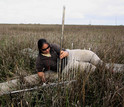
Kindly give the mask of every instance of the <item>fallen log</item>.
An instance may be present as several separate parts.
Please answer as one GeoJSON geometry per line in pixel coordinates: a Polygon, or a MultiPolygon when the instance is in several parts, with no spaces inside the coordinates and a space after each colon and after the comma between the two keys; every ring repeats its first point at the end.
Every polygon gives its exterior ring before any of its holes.
{"type": "MultiPolygon", "coordinates": [[[[10,92],[17,89],[20,85],[20,80],[18,79],[13,79],[15,80],[11,80],[6,82],[0,83],[0,95],[2,95],[7,92],[10,92]]],[[[31,75],[26,77],[24,77],[25,82],[32,85],[37,84],[38,84],[39,80],[38,76],[36,73],[35,75],[31,75]]]]}
{"type": "Polygon", "coordinates": [[[24,92],[30,91],[37,90],[44,88],[53,87],[51,88],[56,87],[60,85],[67,85],[68,83],[68,85],[72,83],[76,82],[76,80],[70,80],[72,81],[67,81],[54,83],[46,84],[40,86],[36,86],[32,88],[26,89],[28,88],[19,90],[9,92],[5,92],[0,95],[1,96],[7,94],[5,95],[10,94],[14,94],[24,92]]]}
{"type": "Polygon", "coordinates": [[[107,69],[113,69],[111,70],[115,73],[120,72],[124,72],[124,64],[120,64],[112,63],[106,63],[105,65],[107,69]]]}
{"type": "MultiPolygon", "coordinates": [[[[30,75],[23,78],[23,84],[21,80],[20,82],[20,79],[16,79],[1,83],[0,84],[0,96],[4,94],[5,93],[9,93],[14,90],[16,90],[20,88],[19,86],[24,85],[24,87],[29,86],[34,86],[35,84],[35,86],[39,84],[41,81],[41,80],[38,76],[37,74],[33,74],[35,75],[30,75]]],[[[46,79],[50,79],[49,78],[53,79],[57,79],[57,73],[51,72],[53,73],[49,72],[47,73],[45,73],[46,79]]]]}

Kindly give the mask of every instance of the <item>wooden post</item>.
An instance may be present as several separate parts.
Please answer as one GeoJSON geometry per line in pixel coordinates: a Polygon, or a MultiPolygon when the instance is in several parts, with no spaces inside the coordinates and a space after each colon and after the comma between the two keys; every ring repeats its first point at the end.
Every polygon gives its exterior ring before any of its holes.
{"type": "MultiPolygon", "coordinates": [[[[65,14],[65,6],[63,6],[63,11],[62,24],[62,33],[60,37],[60,54],[63,46],[64,36],[64,26],[65,14]]],[[[60,81],[61,79],[61,60],[60,58],[59,67],[58,79],[59,78],[58,80],[60,81]]]]}

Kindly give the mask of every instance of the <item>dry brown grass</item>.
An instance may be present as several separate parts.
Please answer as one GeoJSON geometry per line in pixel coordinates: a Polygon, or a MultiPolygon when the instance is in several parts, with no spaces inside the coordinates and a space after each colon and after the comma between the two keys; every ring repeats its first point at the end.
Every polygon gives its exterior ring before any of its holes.
{"type": "MultiPolygon", "coordinates": [[[[1,105],[6,105],[6,101],[9,101],[8,105],[11,104],[16,106],[20,103],[26,105],[26,100],[28,103],[28,105],[33,105],[35,101],[35,105],[51,106],[63,106],[61,105],[70,106],[85,106],[87,105],[95,107],[96,106],[124,106],[124,78],[124,74],[120,73],[114,74],[103,67],[100,67],[91,75],[86,80],[86,75],[82,74],[79,74],[77,84],[74,84],[69,88],[64,89],[60,88],[45,89],[39,92],[27,93],[20,95],[19,94],[17,99],[14,95],[12,98],[4,96],[0,98],[1,105]],[[17,103],[14,102],[19,102],[17,103]]],[[[24,56],[20,51],[25,48],[30,48],[37,51],[37,43],[38,39],[42,38],[46,38],[50,43],[55,43],[60,44],[61,29],[61,25],[0,25],[0,82],[15,78],[23,71],[26,75],[30,74],[35,73],[35,60],[28,56],[24,56]]],[[[64,43],[63,47],[71,49],[72,47],[72,43],[74,44],[73,48],[87,49],[91,48],[91,50],[95,52],[104,62],[109,62],[120,63],[124,64],[124,26],[102,26],[80,25],[65,25],[64,38],[64,43]]]]}

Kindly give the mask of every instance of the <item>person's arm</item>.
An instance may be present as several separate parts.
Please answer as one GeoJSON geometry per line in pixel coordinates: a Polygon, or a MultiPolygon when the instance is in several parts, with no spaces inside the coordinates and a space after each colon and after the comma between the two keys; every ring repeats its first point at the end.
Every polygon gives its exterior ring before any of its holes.
{"type": "Polygon", "coordinates": [[[39,77],[41,78],[42,82],[46,82],[45,76],[43,63],[42,62],[40,58],[38,57],[36,61],[36,70],[39,77]]]}
{"type": "Polygon", "coordinates": [[[64,59],[63,58],[68,56],[70,54],[66,51],[64,50],[66,49],[62,49],[60,53],[60,46],[56,44],[52,44],[52,46],[57,53],[59,55],[60,59],[64,59]]]}
{"type": "Polygon", "coordinates": [[[45,77],[45,73],[43,72],[38,72],[38,75],[41,79],[44,84],[46,81],[45,77]]]}
{"type": "Polygon", "coordinates": [[[60,53],[60,59],[62,59],[68,56],[70,54],[66,51],[63,51],[63,49],[60,53]]]}

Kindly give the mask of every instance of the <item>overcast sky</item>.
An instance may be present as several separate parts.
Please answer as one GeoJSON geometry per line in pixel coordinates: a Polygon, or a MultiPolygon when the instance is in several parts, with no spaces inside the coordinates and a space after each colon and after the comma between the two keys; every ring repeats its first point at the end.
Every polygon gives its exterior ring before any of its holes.
{"type": "Polygon", "coordinates": [[[19,24],[20,23],[24,23],[29,24],[27,23],[38,24],[61,24],[62,22],[62,16],[63,6],[65,6],[66,7],[65,12],[65,24],[74,24],[89,25],[87,24],[96,25],[124,25],[124,0],[0,0],[0,23],[15,23],[19,24]]]}

